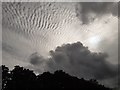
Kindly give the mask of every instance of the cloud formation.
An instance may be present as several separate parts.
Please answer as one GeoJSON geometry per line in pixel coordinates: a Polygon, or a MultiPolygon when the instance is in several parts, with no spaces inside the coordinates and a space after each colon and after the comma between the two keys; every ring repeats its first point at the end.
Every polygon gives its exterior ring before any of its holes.
{"type": "Polygon", "coordinates": [[[67,44],[60,47],[57,47],[55,51],[50,51],[51,57],[52,55],[52,59],[58,67],[59,66],[63,67],[66,71],[72,73],[72,72],[77,74],[77,75],[81,77],[82,75],[82,74],[88,77],[96,78],[97,79],[101,79],[108,78],[112,77],[116,75],[116,71],[115,67],[112,71],[113,66],[105,60],[107,56],[107,54],[103,53],[97,53],[89,51],[87,47],[83,46],[83,44],[79,42],[76,43],[71,44],[67,44]]]}
{"type": "Polygon", "coordinates": [[[88,24],[93,21],[97,18],[99,18],[103,16],[108,14],[112,14],[114,16],[118,16],[118,3],[116,2],[80,2],[82,3],[78,3],[76,6],[76,12],[77,16],[81,21],[82,19],[82,23],[84,24],[88,24]]]}
{"type": "Polygon", "coordinates": [[[34,53],[30,56],[30,63],[33,65],[39,65],[45,61],[43,57],[42,56],[38,56],[40,55],[36,52],[34,53]]]}
{"type": "MultiPolygon", "coordinates": [[[[71,74],[76,76],[90,78],[96,78],[101,80],[108,79],[115,76],[115,73],[117,69],[115,70],[116,66],[115,66],[111,64],[106,61],[107,55],[103,53],[93,53],[87,49],[88,48],[82,45],[77,43],[71,44],[67,44],[56,48],[56,50],[50,52],[51,56],[51,58],[45,59],[40,55],[44,55],[47,56],[49,50],[51,50],[57,46],[61,45],[61,44],[70,42],[81,41],[90,48],[93,45],[87,44],[83,41],[89,42],[88,38],[92,37],[98,33],[100,30],[101,32],[99,33],[106,43],[101,44],[99,48],[95,49],[95,51],[97,51],[101,48],[107,48],[106,52],[107,51],[111,52],[115,53],[111,55],[109,56],[112,57],[117,53],[112,52],[117,49],[114,49],[113,51],[113,47],[117,47],[113,44],[116,43],[117,39],[110,42],[111,35],[112,35],[112,39],[116,37],[118,35],[113,33],[117,32],[115,28],[111,28],[117,23],[114,23],[114,18],[110,19],[111,23],[112,24],[107,23],[106,26],[110,28],[106,28],[104,23],[103,22],[107,18],[103,18],[105,19],[98,22],[100,23],[97,22],[90,26],[91,25],[85,25],[88,27],[85,27],[81,25],[79,25],[79,21],[76,15],[74,3],[44,3],[40,2],[40,3],[36,2],[38,3],[3,3],[2,6],[2,15],[3,13],[2,22],[2,30],[2,42],[4,46],[2,47],[3,57],[3,64],[5,64],[11,66],[11,67],[17,64],[30,67],[29,66],[28,64],[32,64],[31,66],[32,70],[33,68],[37,71],[42,72],[46,70],[54,71],[56,69],[62,69],[71,74]],[[30,54],[34,52],[39,52],[32,55],[30,54]],[[104,36],[108,37],[108,39],[107,40],[104,36]],[[29,60],[25,60],[29,57],[30,56],[29,60]],[[90,31],[88,30],[93,31],[93,33],[89,32],[90,31]],[[99,25],[101,25],[100,29],[99,25]],[[94,31],[95,28],[95,33],[94,31]],[[48,63],[46,62],[49,61],[48,63]]],[[[101,9],[102,7],[106,8],[110,6],[112,10],[111,4],[106,6],[98,3],[94,3],[89,5],[86,5],[90,3],[87,3],[82,5],[81,3],[77,3],[79,8],[78,7],[78,15],[81,15],[85,21],[84,22],[85,24],[91,22],[92,18],[97,18],[110,13],[110,11],[106,9],[101,9]],[[97,5],[99,6],[94,6],[97,5]],[[98,12],[97,10],[98,7],[98,12]]],[[[114,63],[115,59],[114,57],[113,61],[114,63]]]]}
{"type": "MultiPolygon", "coordinates": [[[[106,80],[110,81],[106,84],[110,83],[109,84],[116,82],[118,81],[115,81],[113,82],[114,79],[110,82],[111,78],[115,78],[117,77],[117,66],[114,65],[106,61],[106,58],[109,56],[105,53],[101,53],[91,52],[88,48],[88,47],[83,46],[83,44],[79,42],[71,44],[65,44],[61,46],[59,46],[54,50],[56,51],[51,50],[50,53],[51,57],[49,58],[48,62],[46,62],[47,69],[52,72],[59,69],[65,70],[63,71],[70,73],[68,74],[74,75],[80,78],[84,77],[84,78],[88,79],[93,78],[102,81],[106,80]]],[[[35,59],[34,56],[33,54],[33,59],[32,59],[34,63],[30,62],[31,63],[35,65],[36,65],[38,61],[38,64],[42,64],[41,59],[42,58],[37,58],[39,57],[35,55],[35,59]]]]}

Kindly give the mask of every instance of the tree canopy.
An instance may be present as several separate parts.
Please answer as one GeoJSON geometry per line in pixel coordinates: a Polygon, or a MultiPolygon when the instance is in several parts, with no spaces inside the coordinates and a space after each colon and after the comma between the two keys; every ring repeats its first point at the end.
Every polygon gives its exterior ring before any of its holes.
{"type": "Polygon", "coordinates": [[[70,76],[70,75],[66,73],[61,70],[58,70],[53,73],[48,72],[44,72],[43,74],[36,75],[32,70],[26,69],[22,67],[18,66],[15,66],[13,70],[10,71],[9,68],[3,65],[2,66],[2,90],[38,90],[48,88],[54,89],[53,88],[61,89],[65,89],[69,88],[74,89],[87,90],[85,89],[90,90],[88,89],[97,90],[111,90],[111,89],[106,87],[103,85],[98,84],[98,82],[97,81],[93,79],[89,80],[86,80],[82,78],[80,79],[76,77],[72,76],[70,76]]]}

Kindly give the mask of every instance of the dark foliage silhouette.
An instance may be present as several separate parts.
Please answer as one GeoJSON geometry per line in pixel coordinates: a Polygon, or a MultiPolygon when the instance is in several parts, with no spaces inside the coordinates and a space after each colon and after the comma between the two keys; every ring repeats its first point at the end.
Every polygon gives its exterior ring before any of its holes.
{"type": "Polygon", "coordinates": [[[70,75],[66,73],[61,70],[60,70],[53,72],[55,73],[45,72],[42,74],[37,75],[32,71],[19,66],[15,66],[13,70],[11,72],[6,66],[2,65],[2,90],[39,90],[47,88],[51,88],[64,89],[70,88],[75,89],[84,90],[88,89],[87,90],[91,89],[94,90],[112,90],[108,88],[107,88],[102,85],[98,84],[98,82],[97,81],[92,79],[90,80],[84,80],[83,78],[79,79],[76,77],[70,76],[70,75]]]}

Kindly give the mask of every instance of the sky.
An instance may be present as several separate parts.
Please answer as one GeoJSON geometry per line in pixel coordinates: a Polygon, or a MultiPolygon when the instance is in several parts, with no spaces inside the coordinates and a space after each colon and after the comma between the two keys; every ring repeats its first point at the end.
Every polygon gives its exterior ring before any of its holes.
{"type": "Polygon", "coordinates": [[[96,0],[98,1],[94,0],[1,0],[1,2],[119,2],[120,0],[96,0]]]}
{"type": "Polygon", "coordinates": [[[112,87],[117,86],[117,82],[118,50],[118,7],[117,2],[93,2],[89,3],[83,2],[82,3],[76,2],[18,2],[20,3],[14,2],[15,3],[9,2],[3,2],[2,5],[2,63],[12,69],[15,65],[19,65],[33,70],[37,73],[41,73],[45,71],[54,71],[58,69],[62,69],[72,75],[76,76],[80,78],[83,77],[87,79],[93,78],[97,79],[101,83],[107,86],[112,87]]]}

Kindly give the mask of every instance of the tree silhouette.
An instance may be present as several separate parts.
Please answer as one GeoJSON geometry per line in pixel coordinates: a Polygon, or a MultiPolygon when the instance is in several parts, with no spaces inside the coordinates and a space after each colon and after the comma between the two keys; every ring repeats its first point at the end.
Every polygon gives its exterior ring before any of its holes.
{"type": "Polygon", "coordinates": [[[85,89],[90,90],[88,89],[97,90],[112,90],[109,88],[107,88],[102,85],[98,84],[98,82],[97,81],[92,79],[90,80],[84,80],[83,78],[79,79],[76,77],[70,76],[70,75],[66,73],[61,70],[58,70],[53,73],[47,72],[42,73],[44,74],[35,75],[32,70],[26,69],[24,68],[19,66],[15,66],[13,70],[11,71],[6,67],[3,65],[2,66],[2,76],[3,74],[2,83],[2,90],[38,90],[48,88],[54,89],[52,88],[61,89],[65,89],[69,88],[74,89],[87,90],[85,89]]]}
{"type": "Polygon", "coordinates": [[[9,68],[4,65],[2,65],[2,90],[5,89],[7,82],[11,79],[9,71],[9,68]]]}

